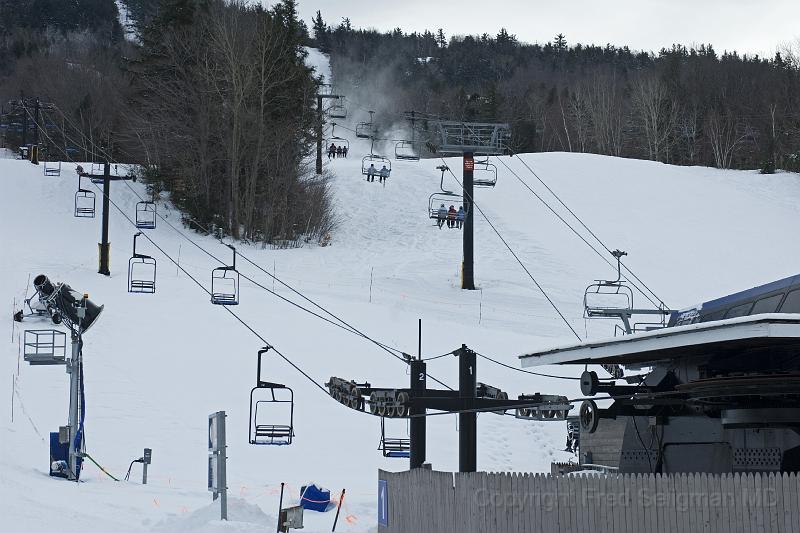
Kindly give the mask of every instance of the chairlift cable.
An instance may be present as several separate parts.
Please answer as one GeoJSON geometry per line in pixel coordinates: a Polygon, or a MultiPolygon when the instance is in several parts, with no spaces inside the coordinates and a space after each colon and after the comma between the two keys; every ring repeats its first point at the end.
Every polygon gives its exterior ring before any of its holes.
{"type": "MultiPolygon", "coordinates": [[[[393,357],[407,364],[409,362],[400,355],[392,352],[394,351],[404,355],[403,351],[380,342],[370,337],[301,293],[247,257],[237,251],[237,255],[275,280],[285,287],[337,320],[342,323],[339,324],[283,296],[278,294],[267,287],[259,283],[246,275],[242,275],[242,277],[265,291],[306,312],[345,331],[352,333],[369,341],[381,348],[393,357]]],[[[162,219],[165,223],[199,249],[221,264],[226,264],[206,250],[183,232],[176,227],[161,214],[156,212],[157,216],[162,219]]],[[[79,132],[89,143],[100,150],[101,155],[109,155],[102,147],[98,147],[94,141],[85,136],[82,132],[79,132]]],[[[427,375],[431,380],[451,390],[455,389],[431,375],[427,375]]],[[[122,180],[125,184],[138,198],[142,199],[136,190],[125,180],[122,180]]],[[[214,234],[197,221],[193,221],[197,224],[210,235],[214,234]]],[[[160,248],[155,246],[174,263],[178,264],[160,248]]],[[[241,322],[257,336],[259,335],[244,322],[241,322]]],[[[153,242],[148,235],[144,235],[151,243],[153,242]]],[[[218,242],[225,244],[222,239],[217,238],[218,242]]],[[[117,163],[116,161],[109,157],[110,162],[117,163]]],[[[231,310],[224,306],[230,312],[239,319],[231,310]]],[[[131,219],[123,213],[124,216],[130,221],[131,219]]],[[[119,211],[119,206],[114,205],[119,211]]],[[[302,373],[302,369],[296,369],[302,373]]],[[[288,359],[286,361],[293,365],[288,359]]],[[[96,188],[100,188],[95,184],[96,188]]],[[[185,272],[183,268],[180,269],[185,272]]]]}
{"type": "MultiPolygon", "coordinates": [[[[323,392],[326,396],[331,397],[328,391],[308,374],[270,343],[242,318],[227,306],[220,306],[231,315],[263,343],[271,346],[274,352],[278,355],[298,372],[323,392]]],[[[211,292],[200,282],[174,259],[146,233],[142,233],[144,237],[190,279],[199,287],[210,296],[211,292]]],[[[135,223],[125,211],[115,202],[109,196],[105,196],[102,188],[97,184],[94,185],[122,216],[135,227],[135,223]]],[[[49,135],[43,130],[46,137],[52,141],[49,135]]],[[[69,161],[75,163],[66,153],[69,161]]]]}
{"type": "MultiPolygon", "coordinates": [[[[583,340],[576,331],[544,289],[521,260],[486,214],[474,200],[474,198],[469,198],[472,204],[481,214],[495,233],[526,273],[563,321],[579,341],[583,340]]],[[[452,170],[448,166],[448,170],[456,181],[463,189],[463,185],[452,170]]],[[[447,166],[443,158],[441,158],[443,165],[447,166]]]]}
{"type": "Polygon", "coordinates": [[[523,373],[534,375],[542,377],[558,379],[576,381],[574,380],[580,381],[580,377],[561,376],[536,372],[531,371],[520,368],[517,368],[477,352],[476,351],[476,355],[480,357],[498,365],[518,372],[523,373]]]}
{"type": "MultiPolygon", "coordinates": [[[[519,155],[514,153],[517,158],[528,170],[553,196],[581,225],[610,255],[612,253],[611,249],[599,238],[595,232],[591,230],[588,226],[553,190],[519,155]]],[[[666,304],[628,267],[623,263],[621,263],[625,270],[649,292],[659,303],[657,304],[640,289],[636,287],[644,295],[658,308],[668,309],[666,304]]],[[[503,162],[504,166],[509,167],[503,162]]],[[[520,181],[524,183],[520,178],[520,181]]]]}
{"type": "MultiPolygon", "coordinates": [[[[617,266],[613,263],[603,254],[578,231],[541,196],[510,167],[499,157],[497,158],[510,173],[533,195],[580,239],[605,262],[614,269],[617,266]]],[[[658,304],[646,293],[632,281],[632,285],[655,306],[658,307],[658,304]]]]}

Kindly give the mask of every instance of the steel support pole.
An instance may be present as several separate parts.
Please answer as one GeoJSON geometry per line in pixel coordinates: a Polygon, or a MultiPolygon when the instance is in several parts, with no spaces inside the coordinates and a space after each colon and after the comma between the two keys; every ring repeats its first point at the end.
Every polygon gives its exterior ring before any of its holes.
{"type": "Polygon", "coordinates": [[[316,174],[320,176],[323,172],[322,146],[323,128],[323,100],[322,95],[317,95],[317,141],[316,164],[316,174]]]}
{"type": "MultiPolygon", "coordinates": [[[[459,472],[475,472],[477,468],[477,412],[459,413],[459,472]]],[[[476,399],[476,356],[474,352],[463,345],[458,352],[459,360],[459,398],[464,399],[476,399]]]]}
{"type": "Polygon", "coordinates": [[[80,450],[76,449],[75,441],[80,422],[80,369],[81,361],[80,338],[77,334],[73,332],[71,337],[72,345],[72,355],[69,363],[66,369],[70,376],[69,428],[69,469],[76,481],[78,478],[78,454],[80,450]]]}
{"type": "Polygon", "coordinates": [[[34,111],[34,135],[33,144],[31,148],[30,160],[32,164],[39,165],[39,128],[41,123],[40,116],[40,100],[36,97],[34,111]]]}
{"type": "MultiPolygon", "coordinates": [[[[416,415],[426,415],[426,408],[412,407],[410,411],[411,416],[409,424],[410,428],[410,469],[421,468],[426,460],[426,416],[413,416],[416,415]]],[[[411,394],[414,399],[425,395],[427,376],[425,360],[417,359],[413,359],[410,363],[410,384],[411,394]]]]}
{"type": "Polygon", "coordinates": [[[27,146],[28,121],[28,117],[26,104],[24,94],[21,94],[21,101],[23,112],[22,114],[23,116],[22,145],[23,147],[27,146]]]}
{"type": "Polygon", "coordinates": [[[474,227],[473,204],[474,184],[473,180],[474,176],[474,154],[466,151],[463,155],[463,181],[462,179],[463,193],[462,198],[465,211],[465,218],[463,228],[463,254],[462,277],[462,289],[467,290],[475,290],[474,277],[474,227]]]}
{"type": "Polygon", "coordinates": [[[110,275],[109,263],[110,261],[110,245],[108,241],[109,237],[109,209],[110,187],[110,162],[104,161],[103,188],[103,200],[102,227],[101,240],[99,254],[99,273],[108,276],[110,275]]]}

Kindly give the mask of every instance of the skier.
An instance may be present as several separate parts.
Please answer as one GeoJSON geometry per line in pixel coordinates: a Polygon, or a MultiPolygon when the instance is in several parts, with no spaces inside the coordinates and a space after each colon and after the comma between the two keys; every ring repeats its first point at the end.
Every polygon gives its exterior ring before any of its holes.
{"type": "Polygon", "coordinates": [[[447,222],[448,228],[452,228],[455,227],[456,222],[457,212],[452,204],[449,208],[447,215],[447,222]]]}
{"type": "Polygon", "coordinates": [[[440,229],[441,229],[445,222],[447,217],[447,209],[446,209],[444,204],[441,204],[441,205],[437,212],[437,224],[439,228],[440,229]]]}
{"type": "Polygon", "coordinates": [[[329,160],[334,157],[335,157],[336,152],[336,148],[335,144],[331,144],[328,150],[328,156],[329,160]]]}
{"type": "Polygon", "coordinates": [[[379,182],[384,183],[385,185],[385,180],[388,180],[390,173],[389,169],[384,165],[383,165],[380,171],[379,176],[379,182]]]}
{"type": "Polygon", "coordinates": [[[342,149],[342,151],[343,157],[347,158],[347,156],[349,149],[347,146],[344,146],[342,149]]]}
{"type": "Polygon", "coordinates": [[[374,178],[377,171],[374,166],[372,163],[367,171],[367,181],[374,182],[374,178]]]}
{"type": "Polygon", "coordinates": [[[336,156],[340,158],[342,157],[343,152],[343,148],[340,146],[336,148],[336,156]]]}
{"type": "Polygon", "coordinates": [[[465,219],[465,212],[463,206],[460,206],[460,207],[456,216],[456,224],[458,229],[462,229],[463,223],[465,219]]]}

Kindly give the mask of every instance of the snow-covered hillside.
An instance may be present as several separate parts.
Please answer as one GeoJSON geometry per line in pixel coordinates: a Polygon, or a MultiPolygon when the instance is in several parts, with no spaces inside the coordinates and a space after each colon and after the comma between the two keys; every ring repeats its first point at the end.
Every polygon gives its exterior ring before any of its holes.
{"type": "MultiPolygon", "coordinates": [[[[40,166],[0,159],[0,251],[0,298],[8,310],[0,346],[0,370],[6,405],[0,424],[0,519],[3,531],[130,532],[262,531],[275,520],[280,482],[288,482],[290,501],[297,499],[300,485],[312,481],[348,494],[337,531],[367,531],[376,527],[376,469],[405,469],[407,461],[383,459],[378,451],[379,419],[342,407],[274,355],[266,358],[265,378],[294,387],[296,439],[291,447],[254,447],[247,444],[248,404],[260,342],[151,245],[140,238],[140,251],[158,259],[158,293],[149,296],[126,293],[126,270],[134,228],[111,207],[112,276],[96,274],[100,219],[74,219],[75,165],[65,164],[60,177],[44,177],[40,166]],[[23,329],[51,326],[32,322],[15,326],[10,319],[12,304],[25,294],[28,276],[40,273],[71,285],[106,307],[102,318],[85,336],[86,438],[89,453],[113,474],[122,476],[144,446],[154,449],[149,485],[111,481],[93,465],[87,465],[80,485],[48,478],[47,433],[66,423],[69,380],[62,368],[19,365],[18,339],[23,329]],[[206,487],[206,416],[216,410],[227,410],[232,525],[216,523],[206,487]],[[15,389],[13,423],[10,398],[15,389]]],[[[476,215],[476,280],[480,291],[459,290],[460,231],[437,228],[427,216],[428,196],[439,190],[438,160],[395,163],[389,184],[367,183],[360,174],[361,156],[369,151],[368,142],[351,138],[350,158],[325,162],[332,175],[340,223],[329,246],[280,251],[241,246],[242,253],[376,340],[416,354],[418,318],[423,320],[423,354],[435,357],[465,344],[518,369],[518,354],[575,339],[480,215],[476,215]]],[[[800,180],[793,174],[762,175],[575,154],[521,155],[609,246],[630,252],[628,263],[671,307],[677,308],[797,272],[796,226],[800,209],[800,180]]],[[[583,323],[581,301],[585,285],[615,273],[546,209],[500,162],[498,186],[476,192],[477,202],[579,333],[611,334],[612,323],[583,323]]],[[[408,386],[407,367],[369,342],[310,315],[245,281],[236,313],[320,384],[333,375],[384,386],[408,386]]],[[[478,417],[480,470],[548,471],[552,460],[564,460],[564,423],[534,423],[484,413],[478,417]]],[[[148,235],[208,288],[214,262],[185,237],[226,261],[230,252],[216,241],[181,228],[179,213],[162,201],[158,211],[184,232],[180,234],[161,221],[148,235]]],[[[478,379],[515,394],[537,392],[579,395],[576,382],[537,377],[478,360],[478,379]]],[[[439,470],[457,470],[457,427],[454,415],[428,418],[428,461],[439,470]]],[[[455,387],[458,367],[453,356],[430,362],[429,373],[455,387]]],[[[131,217],[138,198],[124,183],[113,183],[112,199],[131,217]]],[[[556,207],[556,203],[516,157],[502,160],[556,207]]],[[[334,516],[306,514],[306,531],[328,531],[334,516]]],[[[272,289],[272,279],[241,260],[240,271],[272,289]]],[[[309,305],[277,283],[274,291],[300,304],[309,305]]],[[[395,420],[386,429],[404,436],[407,424],[395,420]]],[[[568,376],[574,369],[546,368],[546,372],[568,376]]],[[[460,168],[459,160],[447,160],[452,169],[460,168]]],[[[141,195],[143,184],[130,184],[141,195]]]]}
{"type": "MultiPolygon", "coordinates": [[[[1,160],[0,183],[3,193],[0,298],[8,308],[24,294],[29,274],[43,273],[83,291],[107,308],[97,325],[85,336],[88,452],[118,476],[146,445],[155,451],[149,486],[112,482],[90,464],[80,485],[49,479],[45,435],[66,421],[68,380],[61,367],[19,367],[13,424],[10,420],[11,383],[18,364],[17,330],[8,317],[0,367],[6,385],[7,408],[0,424],[1,521],[19,531],[98,531],[196,531],[210,497],[205,490],[205,426],[208,413],[224,409],[229,414],[229,485],[244,522],[270,522],[249,503],[274,516],[279,482],[287,482],[294,499],[301,484],[313,480],[334,490],[349,489],[341,531],[364,531],[374,526],[376,468],[406,468],[406,463],[383,459],[375,449],[380,435],[378,419],[343,408],[277,358],[270,358],[265,374],[295,388],[297,443],[285,448],[251,447],[246,440],[249,392],[255,381],[255,354],[261,344],[145,241],[140,250],[159,259],[158,292],[154,295],[127,295],[125,271],[133,228],[116,210],[111,217],[112,277],[95,273],[100,220],[73,219],[74,165],[66,165],[60,177],[43,177],[40,167],[13,160],[1,160]]],[[[279,251],[243,247],[244,254],[376,339],[415,354],[418,317],[423,319],[423,353],[432,357],[465,344],[516,367],[518,354],[570,339],[569,333],[484,221],[477,217],[476,276],[481,292],[459,291],[460,232],[436,228],[426,216],[428,196],[439,187],[438,161],[398,162],[387,187],[362,180],[359,155],[369,147],[353,138],[350,159],[329,162],[341,221],[331,246],[279,251]]],[[[794,273],[798,254],[793,244],[800,192],[798,177],[688,168],[586,155],[538,154],[521,156],[610,244],[631,251],[630,265],[672,306],[678,307],[794,273]]],[[[497,188],[479,190],[477,201],[578,330],[584,332],[580,304],[583,288],[591,279],[611,275],[610,269],[552,216],[512,176],[501,170],[497,188]]],[[[237,313],[320,383],[333,375],[389,386],[408,383],[405,366],[368,342],[314,318],[245,282],[237,313]]],[[[489,414],[479,416],[479,469],[546,471],[551,460],[563,460],[563,423],[531,423],[489,414]]],[[[538,378],[479,361],[479,379],[515,394],[536,391],[578,395],[575,382],[538,378]]],[[[214,261],[162,222],[150,236],[207,286],[214,261]]],[[[455,416],[429,418],[429,461],[439,470],[457,469],[455,416]]],[[[456,360],[447,356],[429,363],[430,373],[455,386],[456,360]]],[[[124,184],[114,183],[112,197],[130,216],[137,198],[124,184]]],[[[226,249],[212,239],[192,234],[191,238],[219,257],[227,257],[226,249]]],[[[333,516],[308,516],[309,531],[327,531],[333,516]]],[[[268,277],[240,261],[241,271],[271,287],[268,277]]],[[[164,203],[158,209],[172,222],[179,225],[179,214],[164,203]]],[[[516,159],[505,161],[541,193],[516,159]]],[[[405,424],[397,421],[391,428],[404,435],[405,424]]],[[[279,294],[300,301],[278,284],[279,294]]],[[[263,527],[241,525],[241,532],[263,527]]]]}

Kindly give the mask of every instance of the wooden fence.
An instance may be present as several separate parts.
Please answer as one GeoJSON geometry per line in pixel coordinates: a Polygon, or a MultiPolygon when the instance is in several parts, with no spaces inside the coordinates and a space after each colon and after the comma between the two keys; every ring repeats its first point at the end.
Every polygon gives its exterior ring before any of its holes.
{"type": "Polygon", "coordinates": [[[385,506],[386,526],[379,526],[379,533],[646,533],[700,532],[707,533],[759,533],[800,532],[800,477],[796,474],[751,473],[729,474],[624,474],[555,476],[547,474],[469,473],[451,473],[416,469],[408,472],[392,473],[379,470],[379,479],[386,482],[385,500],[378,503],[385,506]]]}

